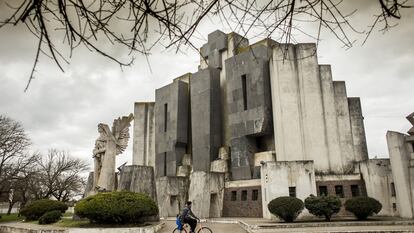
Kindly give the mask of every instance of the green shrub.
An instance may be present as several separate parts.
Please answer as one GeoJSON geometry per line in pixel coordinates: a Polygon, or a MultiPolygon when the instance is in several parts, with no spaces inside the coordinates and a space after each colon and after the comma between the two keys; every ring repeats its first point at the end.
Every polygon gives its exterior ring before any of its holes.
{"type": "Polygon", "coordinates": [[[284,196],[272,200],[268,205],[268,208],[270,212],[286,222],[293,222],[301,212],[304,208],[304,203],[299,199],[294,197],[284,196]]]}
{"type": "Polygon", "coordinates": [[[20,212],[26,219],[27,220],[37,220],[43,215],[47,212],[55,210],[61,211],[63,214],[68,208],[68,207],[65,203],[58,201],[46,199],[41,199],[43,200],[38,200],[34,201],[23,208],[20,212]]]}
{"type": "Polygon", "coordinates": [[[339,197],[333,196],[318,196],[310,195],[309,197],[305,199],[305,206],[309,211],[312,214],[318,216],[324,216],[326,221],[330,221],[332,215],[339,212],[341,207],[341,202],[339,197]]]}
{"type": "Polygon", "coordinates": [[[75,214],[83,218],[87,218],[92,222],[102,224],[102,223],[115,224],[119,224],[140,223],[144,221],[146,217],[156,216],[158,213],[158,208],[155,202],[148,196],[144,194],[123,191],[121,192],[113,192],[99,193],[93,196],[88,197],[78,202],[75,208],[75,214]]]}
{"type": "Polygon", "coordinates": [[[51,211],[47,212],[40,217],[39,220],[39,224],[49,224],[54,223],[60,220],[62,215],[62,212],[58,210],[53,210],[55,211],[51,211]]]}
{"type": "Polygon", "coordinates": [[[370,216],[375,213],[375,214],[379,213],[382,208],[382,204],[380,202],[373,198],[367,197],[357,197],[349,199],[345,202],[345,209],[350,212],[351,212],[356,216],[358,220],[363,220],[367,219],[368,216],[370,216]]]}

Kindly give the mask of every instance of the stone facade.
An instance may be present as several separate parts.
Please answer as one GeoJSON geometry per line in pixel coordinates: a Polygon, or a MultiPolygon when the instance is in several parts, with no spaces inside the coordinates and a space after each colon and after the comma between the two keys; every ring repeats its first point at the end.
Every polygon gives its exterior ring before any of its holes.
{"type": "MultiPolygon", "coordinates": [[[[375,197],[384,205],[380,215],[413,217],[414,188],[413,136],[391,132],[387,134],[391,160],[369,160],[368,156],[361,102],[358,97],[348,97],[345,81],[334,81],[330,65],[319,65],[315,44],[280,44],[268,38],[251,45],[246,39],[235,33],[226,34],[219,30],[208,35],[208,42],[200,48],[200,61],[199,70],[176,78],[169,84],[156,90],[154,103],[135,103],[136,120],[134,126],[134,165],[153,167],[155,171],[156,193],[161,217],[175,216],[187,200],[194,201],[193,210],[199,217],[239,216],[272,218],[266,206],[273,199],[280,196],[295,196],[303,200],[310,195],[338,195],[344,200],[358,195],[375,197]]],[[[414,123],[413,113],[407,118],[414,123]]],[[[125,185],[121,177],[120,186],[125,185]]],[[[414,133],[414,127],[408,133],[414,133]]],[[[301,216],[307,215],[306,210],[301,216]]]]}

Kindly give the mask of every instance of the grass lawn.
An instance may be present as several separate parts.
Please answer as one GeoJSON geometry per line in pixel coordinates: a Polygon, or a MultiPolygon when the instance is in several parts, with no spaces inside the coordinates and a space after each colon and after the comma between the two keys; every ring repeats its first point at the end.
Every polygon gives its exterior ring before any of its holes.
{"type": "Polygon", "coordinates": [[[18,217],[18,216],[17,212],[16,214],[12,214],[8,215],[4,214],[1,214],[0,223],[15,221],[18,221],[24,219],[24,217],[18,217]]]}

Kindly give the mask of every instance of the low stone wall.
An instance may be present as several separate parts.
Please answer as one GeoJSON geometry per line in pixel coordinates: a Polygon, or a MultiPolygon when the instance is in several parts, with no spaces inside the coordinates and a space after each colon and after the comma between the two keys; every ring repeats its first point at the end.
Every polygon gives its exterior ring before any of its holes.
{"type": "Polygon", "coordinates": [[[42,227],[43,226],[38,226],[34,228],[30,225],[34,224],[16,224],[16,226],[9,224],[0,225],[0,233],[114,233],[112,232],[121,233],[155,233],[159,232],[165,224],[161,223],[156,225],[144,227],[133,227],[127,228],[129,227],[121,228],[57,228],[55,229],[50,226],[42,227]]]}

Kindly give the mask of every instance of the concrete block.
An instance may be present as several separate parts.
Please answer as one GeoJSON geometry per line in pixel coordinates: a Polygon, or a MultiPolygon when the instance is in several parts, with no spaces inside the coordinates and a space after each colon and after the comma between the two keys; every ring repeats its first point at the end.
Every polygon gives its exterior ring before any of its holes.
{"type": "Polygon", "coordinates": [[[229,171],[228,166],[228,162],[229,161],[220,159],[218,160],[212,161],[210,167],[210,172],[225,173],[229,171]]]}
{"type": "Polygon", "coordinates": [[[179,166],[177,170],[177,176],[182,177],[188,177],[190,175],[192,167],[188,165],[181,165],[183,166],[179,166]]]}
{"type": "Polygon", "coordinates": [[[342,173],[343,171],[340,142],[339,141],[339,135],[340,133],[338,129],[337,114],[335,106],[335,102],[333,82],[332,78],[331,65],[319,65],[321,84],[322,96],[324,111],[324,118],[326,129],[326,133],[328,150],[329,154],[328,159],[329,161],[330,171],[336,173],[342,173]]]}
{"type": "MultiPolygon", "coordinates": [[[[263,218],[271,219],[271,215],[267,207],[268,203],[275,198],[282,196],[289,196],[289,187],[295,187],[296,191],[296,197],[303,200],[311,194],[316,195],[316,186],[314,165],[312,161],[279,161],[277,162],[267,162],[262,166],[261,171],[262,202],[263,208],[263,218]]],[[[303,216],[307,214],[305,212],[299,216],[303,216]]]]}
{"type": "Polygon", "coordinates": [[[275,151],[266,151],[264,152],[255,153],[254,156],[254,166],[256,167],[260,167],[263,162],[269,162],[276,161],[276,155],[275,151]]]}
{"type": "Polygon", "coordinates": [[[185,204],[188,199],[189,179],[188,177],[169,177],[165,176],[156,178],[157,196],[159,212],[159,216],[164,218],[169,217],[175,217],[184,208],[185,204]]]}
{"type": "Polygon", "coordinates": [[[354,169],[353,164],[355,160],[353,144],[353,140],[351,128],[349,110],[345,82],[341,81],[333,81],[335,103],[337,115],[338,128],[339,134],[339,138],[341,149],[341,153],[343,168],[345,173],[352,173],[354,169]]]}
{"type": "Polygon", "coordinates": [[[188,127],[189,105],[189,84],[181,80],[177,80],[168,85],[156,90],[155,117],[155,136],[156,142],[155,150],[156,154],[155,158],[156,170],[156,176],[163,176],[167,175],[171,176],[175,176],[177,167],[181,165],[183,156],[186,152],[186,148],[188,141],[188,127]]]}
{"type": "Polygon", "coordinates": [[[154,171],[154,167],[150,166],[128,165],[123,167],[122,171],[120,173],[120,179],[118,185],[118,191],[127,191],[140,193],[144,193],[151,197],[157,203],[156,188],[154,171]]]}
{"type": "Polygon", "coordinates": [[[154,108],[155,102],[136,102],[134,105],[134,113],[133,146],[133,153],[132,164],[135,165],[151,166],[155,167],[155,129],[154,108]]]}
{"type": "Polygon", "coordinates": [[[386,135],[391,165],[395,187],[396,193],[397,204],[397,208],[399,211],[400,217],[407,218],[414,218],[414,204],[413,206],[414,198],[413,199],[414,192],[414,187],[411,186],[410,175],[410,170],[408,166],[409,160],[410,158],[408,153],[404,134],[392,131],[388,131],[386,135]]]}
{"type": "Polygon", "coordinates": [[[348,99],[348,103],[350,118],[352,136],[353,140],[354,150],[355,161],[361,161],[368,160],[368,152],[365,134],[364,124],[361,107],[360,98],[354,97],[348,99]]]}
{"type": "Polygon", "coordinates": [[[231,147],[231,175],[233,180],[240,180],[251,179],[253,170],[254,160],[254,154],[256,151],[256,142],[254,138],[242,137],[232,139],[230,143],[231,147]]]}
{"type": "Polygon", "coordinates": [[[219,150],[219,158],[222,160],[229,160],[230,158],[229,148],[227,147],[220,147],[219,150]]]}
{"type": "Polygon", "coordinates": [[[94,172],[89,172],[89,173],[83,196],[84,198],[94,194],[93,192],[94,188],[93,189],[94,177],[94,172]]]}
{"type": "Polygon", "coordinates": [[[219,70],[211,68],[207,68],[192,75],[191,92],[191,112],[192,146],[192,159],[194,171],[210,171],[210,163],[217,158],[221,144],[221,133],[220,82],[220,75],[219,70]]]}
{"type": "Polygon", "coordinates": [[[192,211],[200,218],[221,217],[223,203],[224,185],[224,174],[216,173],[209,173],[202,171],[194,171],[190,176],[191,181],[189,191],[189,200],[193,202],[192,211]]]}
{"type": "Polygon", "coordinates": [[[396,203],[395,197],[392,197],[391,190],[392,189],[391,185],[393,178],[390,161],[389,159],[371,159],[359,163],[359,167],[361,174],[363,180],[364,180],[367,193],[368,196],[377,199],[382,205],[382,209],[379,214],[385,216],[395,216],[397,213],[393,211],[392,202],[396,203]]]}
{"type": "Polygon", "coordinates": [[[191,154],[184,154],[182,161],[182,165],[186,165],[190,166],[192,165],[192,161],[191,154]]]}

